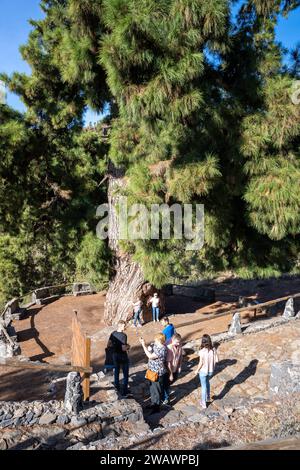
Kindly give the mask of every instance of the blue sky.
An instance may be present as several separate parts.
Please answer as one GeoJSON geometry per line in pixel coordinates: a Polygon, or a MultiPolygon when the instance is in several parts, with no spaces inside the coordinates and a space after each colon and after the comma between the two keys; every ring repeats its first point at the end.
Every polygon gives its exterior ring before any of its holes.
{"type": "MultiPolygon", "coordinates": [[[[39,0],[0,0],[0,71],[10,74],[14,71],[25,72],[29,73],[30,69],[26,62],[23,61],[19,52],[19,46],[25,43],[31,27],[28,22],[28,19],[38,19],[42,17],[42,12],[39,7],[39,0]]],[[[300,7],[297,10],[291,13],[287,19],[281,17],[277,30],[277,39],[282,42],[285,47],[290,48],[294,47],[300,40],[300,7]]],[[[8,104],[20,110],[24,109],[23,105],[15,95],[9,93],[8,100],[8,104]]],[[[86,122],[94,121],[97,119],[97,115],[91,111],[87,111],[86,122]]]]}
{"type": "MultiPolygon", "coordinates": [[[[43,13],[39,6],[39,0],[0,0],[0,72],[10,74],[15,71],[30,73],[30,68],[27,63],[23,61],[19,50],[19,46],[26,43],[29,31],[31,30],[31,26],[28,22],[29,19],[37,20],[43,17],[43,13]]],[[[7,103],[17,109],[22,111],[26,108],[16,95],[9,93],[7,103]]],[[[85,117],[87,123],[96,121],[99,117],[94,111],[88,110],[85,117]]]]}

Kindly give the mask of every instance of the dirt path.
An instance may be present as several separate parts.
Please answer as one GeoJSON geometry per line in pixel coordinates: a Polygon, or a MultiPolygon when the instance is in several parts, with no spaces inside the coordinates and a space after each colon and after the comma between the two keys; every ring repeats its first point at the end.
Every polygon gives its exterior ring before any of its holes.
{"type": "MultiPolygon", "coordinates": [[[[52,304],[39,308],[32,308],[27,318],[18,322],[14,322],[23,355],[35,361],[55,362],[65,364],[70,363],[70,353],[72,336],[71,329],[71,322],[72,312],[75,308],[85,331],[92,337],[92,364],[97,371],[104,365],[104,353],[108,338],[112,329],[104,325],[103,318],[105,296],[101,294],[82,297],[64,297],[52,304]]],[[[241,281],[237,280],[217,282],[213,286],[216,290],[216,303],[205,307],[197,302],[180,297],[169,297],[167,304],[167,310],[171,317],[172,322],[185,341],[199,338],[204,333],[211,334],[226,331],[231,319],[230,315],[199,323],[206,315],[217,314],[234,306],[240,294],[262,301],[300,292],[300,284],[299,279],[280,279],[266,281],[241,281]]],[[[53,397],[46,391],[52,376],[43,372],[37,372],[4,368],[0,368],[0,400],[20,400],[49,399],[53,397]]],[[[132,365],[137,365],[144,362],[144,355],[138,340],[138,336],[134,328],[127,328],[128,340],[131,345],[130,358],[132,365]]],[[[147,343],[152,341],[154,334],[161,331],[160,324],[148,323],[138,330],[138,334],[142,334],[147,343]]],[[[243,321],[248,321],[252,318],[247,313],[243,315],[243,321]]]]}

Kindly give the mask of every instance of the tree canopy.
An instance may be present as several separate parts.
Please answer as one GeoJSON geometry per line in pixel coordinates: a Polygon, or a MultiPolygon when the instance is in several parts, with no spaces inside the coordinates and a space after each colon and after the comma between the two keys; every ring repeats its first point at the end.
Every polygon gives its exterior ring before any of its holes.
{"type": "Polygon", "coordinates": [[[0,246],[0,295],[6,296],[47,281],[87,276],[100,286],[108,280],[110,255],[106,244],[96,238],[96,206],[107,199],[107,186],[99,184],[107,171],[108,159],[123,171],[127,183],[124,192],[129,201],[146,204],[200,203],[205,206],[205,243],[203,249],[193,252],[185,251],[185,242],[178,240],[130,240],[121,246],[142,268],[145,278],[158,287],[175,278],[198,278],[230,269],[242,276],[260,276],[299,270],[299,246],[300,202],[299,108],[291,99],[294,80],[299,78],[299,48],[288,52],[276,41],[277,18],[300,6],[298,0],[210,0],[41,0],[41,6],[45,14],[41,21],[31,21],[33,29],[21,52],[31,67],[31,75],[15,73],[11,77],[1,76],[11,90],[19,94],[28,109],[24,115],[15,112],[5,105],[0,105],[0,246]],[[87,130],[83,125],[83,115],[88,105],[100,113],[107,109],[105,120],[112,126],[109,140],[103,139],[99,128],[87,130]],[[285,60],[290,52],[290,62],[285,60]]]}

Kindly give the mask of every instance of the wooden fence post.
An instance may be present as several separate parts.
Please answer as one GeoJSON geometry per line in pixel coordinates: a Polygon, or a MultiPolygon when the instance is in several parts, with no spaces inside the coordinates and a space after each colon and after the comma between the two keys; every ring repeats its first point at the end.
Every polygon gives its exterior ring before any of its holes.
{"type": "MultiPolygon", "coordinates": [[[[81,325],[78,319],[77,311],[73,310],[74,314],[72,320],[72,334],[73,332],[72,341],[72,366],[90,367],[91,347],[91,340],[85,333],[82,329],[81,325]]],[[[82,385],[84,397],[85,401],[89,400],[90,394],[90,374],[86,373],[81,374],[82,380],[82,385]]]]}

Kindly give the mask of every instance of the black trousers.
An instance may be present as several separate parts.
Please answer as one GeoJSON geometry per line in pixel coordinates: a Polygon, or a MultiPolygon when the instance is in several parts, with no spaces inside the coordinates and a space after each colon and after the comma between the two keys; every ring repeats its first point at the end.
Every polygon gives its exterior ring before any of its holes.
{"type": "Polygon", "coordinates": [[[168,373],[165,374],[161,376],[160,376],[157,382],[153,382],[149,381],[150,385],[150,390],[151,404],[154,406],[159,407],[161,402],[164,398],[165,391],[167,383],[168,377],[168,373]]]}
{"type": "Polygon", "coordinates": [[[129,372],[129,363],[127,355],[121,354],[114,354],[113,356],[114,368],[114,382],[116,389],[120,389],[119,377],[120,373],[120,369],[122,369],[123,375],[123,393],[126,394],[128,390],[129,372]]]}

